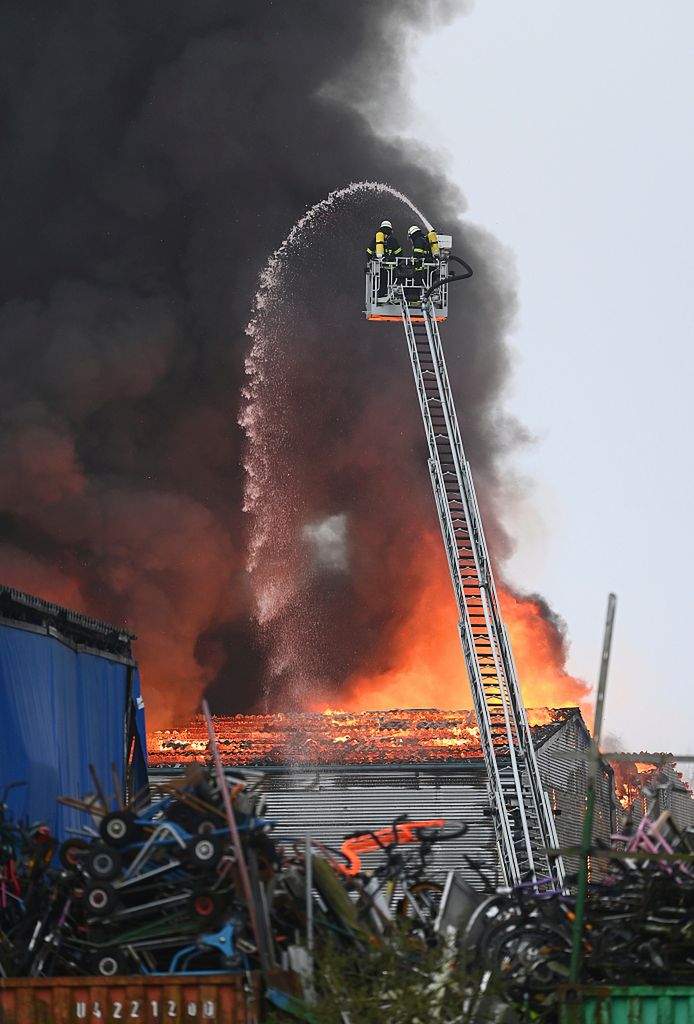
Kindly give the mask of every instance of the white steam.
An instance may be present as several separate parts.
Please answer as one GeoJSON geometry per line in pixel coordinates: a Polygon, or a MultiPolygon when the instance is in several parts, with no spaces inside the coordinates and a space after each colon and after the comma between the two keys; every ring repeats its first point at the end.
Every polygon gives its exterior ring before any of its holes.
{"type": "Polygon", "coordinates": [[[316,522],[304,526],[302,532],[303,538],[310,550],[315,567],[337,571],[346,571],[348,567],[347,526],[347,516],[343,513],[330,516],[316,522]]]}

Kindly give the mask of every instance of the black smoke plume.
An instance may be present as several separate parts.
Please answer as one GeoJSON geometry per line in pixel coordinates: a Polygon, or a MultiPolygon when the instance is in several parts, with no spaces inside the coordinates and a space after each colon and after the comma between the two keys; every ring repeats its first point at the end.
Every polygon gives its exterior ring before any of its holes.
{"type": "MultiPolygon", "coordinates": [[[[463,430],[487,511],[512,432],[495,409],[509,369],[503,338],[515,305],[505,257],[492,240],[460,220],[464,201],[423,147],[383,141],[362,112],[369,103],[402,111],[407,102],[408,40],[464,9],[463,3],[298,0],[294,2],[199,0],[41,3],[37,0],[8,0],[0,15],[2,273],[0,277],[0,574],[4,582],[130,627],[138,633],[145,690],[156,724],[190,711],[206,686],[217,711],[240,711],[258,704],[273,648],[253,625],[254,594],[245,569],[249,524],[242,511],[244,436],[237,422],[248,340],[244,332],[259,272],[302,210],[340,184],[364,178],[389,181],[412,197],[435,224],[454,233],[461,252],[476,268],[446,333],[463,430]]],[[[316,562],[300,606],[287,610],[280,626],[315,676],[333,691],[356,663],[388,660],[388,638],[422,569],[413,556],[422,522],[435,527],[411,378],[397,329],[380,332],[360,320],[362,248],[378,217],[392,215],[404,235],[411,216],[396,204],[368,202],[327,223],[302,261],[286,341],[285,402],[276,414],[294,455],[278,452],[278,471],[302,497],[297,530],[336,516],[347,551],[340,565],[316,562]]],[[[494,516],[488,515],[492,545],[503,555],[507,542],[494,516]]],[[[280,674],[271,701],[281,700],[288,679],[280,674]]],[[[268,502],[285,500],[280,485],[268,502]]]]}

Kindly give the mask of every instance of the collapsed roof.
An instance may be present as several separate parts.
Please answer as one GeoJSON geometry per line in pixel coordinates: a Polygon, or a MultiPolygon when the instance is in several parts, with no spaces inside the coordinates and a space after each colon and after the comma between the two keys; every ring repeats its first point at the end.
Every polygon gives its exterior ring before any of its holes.
{"type": "MultiPolygon", "coordinates": [[[[214,718],[215,732],[223,760],[231,764],[261,767],[275,765],[406,764],[482,759],[479,732],[472,710],[407,709],[384,711],[356,712],[338,711],[244,715],[214,718]]],[[[203,758],[209,748],[205,722],[200,716],[183,728],[153,732],[148,737],[148,758],[151,767],[185,763],[203,758]]],[[[528,714],[536,747],[543,745],[569,718],[580,715],[579,708],[529,709],[528,714]]]]}

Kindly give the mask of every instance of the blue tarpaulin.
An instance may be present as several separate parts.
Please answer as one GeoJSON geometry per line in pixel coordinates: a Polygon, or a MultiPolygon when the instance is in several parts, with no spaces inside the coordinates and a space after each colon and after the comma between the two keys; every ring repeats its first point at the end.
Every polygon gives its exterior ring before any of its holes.
{"type": "Polygon", "coordinates": [[[138,672],[134,662],[96,652],[88,652],[47,632],[2,624],[0,628],[0,790],[13,781],[27,784],[12,790],[8,805],[15,816],[45,822],[60,839],[65,838],[67,829],[84,824],[84,814],[55,803],[59,795],[80,797],[95,790],[88,766],[92,762],[108,796],[114,792],[111,764],[115,764],[122,787],[128,754],[128,721],[134,722],[134,788],[146,785],[146,741],[138,672]]]}

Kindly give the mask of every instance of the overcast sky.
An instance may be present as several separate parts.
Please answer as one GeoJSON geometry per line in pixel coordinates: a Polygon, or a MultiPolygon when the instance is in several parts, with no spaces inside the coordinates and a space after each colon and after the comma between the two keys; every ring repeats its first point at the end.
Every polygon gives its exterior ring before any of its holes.
{"type": "Polygon", "coordinates": [[[417,108],[406,129],[439,151],[468,200],[467,218],[494,233],[515,254],[521,311],[512,341],[517,365],[505,406],[535,434],[537,442],[512,458],[512,469],[529,480],[527,499],[509,524],[519,542],[509,576],[522,589],[541,592],[567,621],[572,641],[570,670],[592,681],[596,680],[608,590],[619,598],[605,725],[630,749],[666,749],[694,753],[691,708],[692,672],[689,645],[694,615],[692,591],[694,483],[690,441],[694,429],[692,323],[694,307],[694,141],[692,129],[694,5],[688,0],[655,4],[634,0],[589,0],[577,6],[548,0],[485,0],[443,31],[416,42],[411,58],[413,94],[417,108]]]}

